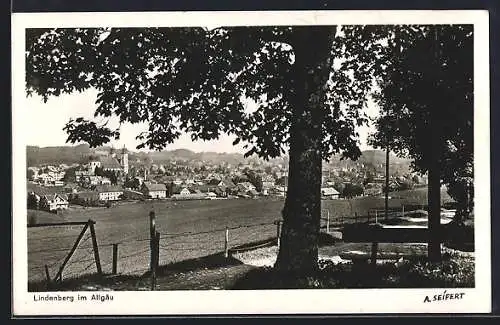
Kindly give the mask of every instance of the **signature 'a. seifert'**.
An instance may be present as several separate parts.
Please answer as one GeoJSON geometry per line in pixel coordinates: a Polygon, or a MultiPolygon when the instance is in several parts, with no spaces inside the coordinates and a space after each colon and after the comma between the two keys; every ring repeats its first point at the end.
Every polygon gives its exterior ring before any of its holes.
{"type": "Polygon", "coordinates": [[[424,299],[424,303],[429,302],[438,301],[457,300],[463,299],[463,298],[465,294],[464,292],[458,293],[449,293],[448,294],[446,290],[441,294],[433,295],[434,296],[429,296],[427,295],[424,299]]]}

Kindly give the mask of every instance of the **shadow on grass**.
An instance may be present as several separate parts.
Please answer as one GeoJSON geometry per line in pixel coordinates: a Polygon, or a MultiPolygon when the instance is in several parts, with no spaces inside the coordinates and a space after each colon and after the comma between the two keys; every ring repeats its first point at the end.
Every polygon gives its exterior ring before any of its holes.
{"type": "MultiPolygon", "coordinates": [[[[242,262],[230,256],[226,258],[223,252],[218,253],[206,256],[162,265],[158,268],[157,273],[159,275],[165,274],[171,271],[189,271],[203,269],[212,269],[243,264],[242,262]]],[[[144,276],[148,276],[151,272],[147,272],[144,276]]]]}
{"type": "Polygon", "coordinates": [[[139,275],[119,275],[101,274],[103,275],[95,274],[90,274],[77,277],[66,279],[61,282],[53,282],[48,285],[46,281],[32,281],[28,283],[28,292],[37,292],[60,291],[69,291],[90,290],[95,286],[95,290],[102,288],[113,288],[113,290],[119,289],[120,286],[128,287],[135,286],[138,281],[140,281],[143,276],[139,275]]]}
{"type": "Polygon", "coordinates": [[[321,247],[332,245],[333,245],[337,242],[339,242],[342,241],[338,238],[336,238],[333,234],[324,232],[320,232],[318,240],[318,246],[321,247]]]}
{"type": "Polygon", "coordinates": [[[474,287],[474,278],[473,265],[464,265],[450,260],[438,265],[430,265],[423,259],[417,259],[398,265],[394,263],[379,264],[375,266],[365,263],[334,264],[329,261],[320,261],[319,267],[316,271],[308,273],[300,273],[284,272],[268,267],[251,270],[237,281],[230,289],[237,290],[294,289],[324,289],[383,288],[446,288],[463,287],[467,288],[474,287]]]}

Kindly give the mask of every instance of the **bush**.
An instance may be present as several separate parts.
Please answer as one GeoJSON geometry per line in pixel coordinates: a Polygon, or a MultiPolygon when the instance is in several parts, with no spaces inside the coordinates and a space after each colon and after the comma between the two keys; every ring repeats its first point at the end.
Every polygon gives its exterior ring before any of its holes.
{"type": "Polygon", "coordinates": [[[447,231],[448,236],[443,243],[445,246],[463,251],[474,251],[474,225],[470,223],[458,223],[453,221],[444,227],[447,231]]]}
{"type": "Polygon", "coordinates": [[[260,268],[251,271],[237,281],[232,289],[302,289],[325,288],[331,289],[338,288],[424,288],[447,287],[474,287],[474,262],[472,258],[445,254],[445,260],[440,264],[433,264],[417,259],[394,263],[377,264],[375,268],[367,262],[336,264],[329,260],[320,260],[316,271],[310,274],[297,274],[281,272],[269,267],[260,268]]]}
{"type": "Polygon", "coordinates": [[[475,273],[474,261],[470,259],[456,257],[438,264],[433,264],[426,262],[420,262],[410,266],[408,270],[402,278],[402,283],[412,284],[418,287],[423,287],[427,286],[436,287],[474,287],[474,277],[475,273]]]}

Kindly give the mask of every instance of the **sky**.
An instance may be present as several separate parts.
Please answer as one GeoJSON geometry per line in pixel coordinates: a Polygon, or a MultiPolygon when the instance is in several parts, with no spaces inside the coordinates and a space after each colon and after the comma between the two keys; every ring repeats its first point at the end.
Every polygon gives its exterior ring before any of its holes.
{"type": "MultiPolygon", "coordinates": [[[[73,145],[66,143],[67,134],[62,129],[70,118],[83,117],[92,119],[95,108],[97,92],[94,88],[81,93],[65,94],[58,97],[51,97],[45,104],[41,97],[34,95],[26,99],[25,105],[27,122],[24,126],[27,144],[40,147],[73,145]]],[[[225,135],[214,141],[192,141],[188,134],[183,134],[173,143],[167,146],[164,150],[187,149],[195,152],[244,153],[243,144],[231,145],[235,137],[225,135]]],[[[109,143],[117,148],[125,147],[134,151],[139,143],[135,138],[140,132],[147,129],[146,124],[126,124],[121,126],[121,135],[119,140],[109,143]]],[[[359,128],[360,137],[362,150],[371,149],[366,143],[368,133],[373,131],[373,126],[359,128]]],[[[374,103],[369,103],[367,112],[371,116],[376,116],[378,110],[374,103]]]]}

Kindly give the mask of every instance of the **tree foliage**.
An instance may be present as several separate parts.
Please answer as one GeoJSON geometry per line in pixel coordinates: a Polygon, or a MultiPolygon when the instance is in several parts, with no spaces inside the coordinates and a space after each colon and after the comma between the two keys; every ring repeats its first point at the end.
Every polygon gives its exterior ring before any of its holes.
{"type": "Polygon", "coordinates": [[[39,202],[36,196],[32,193],[28,193],[27,200],[27,208],[30,209],[34,209],[34,210],[38,209],[39,202]]]}
{"type": "Polygon", "coordinates": [[[245,174],[251,184],[255,186],[257,192],[261,192],[263,187],[262,176],[254,171],[250,170],[246,170],[245,174]]]}
{"type": "MultiPolygon", "coordinates": [[[[86,29],[27,29],[26,59],[26,85],[28,94],[37,93],[46,101],[53,96],[94,88],[98,90],[95,115],[106,122],[90,121],[80,117],[72,118],[65,127],[70,143],[87,142],[94,147],[120,137],[120,128],[115,129],[106,123],[111,116],[118,116],[120,123],[148,122],[149,130],[137,136],[144,148],[161,149],[178,138],[182,130],[190,133],[193,140],[213,140],[225,132],[236,136],[235,144],[243,140],[247,147],[247,155],[255,153],[265,158],[275,157],[285,153],[288,145],[291,114],[289,103],[294,62],[294,38],[297,27],[234,27],[209,30],[202,28],[108,28],[86,29]],[[248,98],[257,104],[257,109],[251,113],[244,109],[248,98]]],[[[352,158],[359,156],[355,126],[367,121],[361,109],[365,103],[377,66],[370,54],[382,50],[371,39],[357,45],[357,39],[349,39],[349,27],[345,27],[345,32],[337,33],[333,55],[336,59],[336,67],[331,67],[328,96],[324,108],[322,152],[326,159],[339,151],[352,158]]]]}
{"type": "Polygon", "coordinates": [[[439,153],[440,179],[452,190],[448,191],[454,199],[465,204],[465,190],[472,185],[473,171],[473,36],[472,25],[436,26],[424,26],[422,32],[412,35],[413,44],[410,46],[393,43],[394,49],[392,56],[393,67],[388,74],[389,78],[382,83],[380,91],[375,97],[383,112],[377,121],[377,130],[371,142],[374,146],[385,147],[389,144],[390,148],[398,154],[413,158],[412,168],[422,173],[429,171],[431,158],[435,155],[430,144],[435,144],[439,153]],[[440,133],[438,137],[431,125],[436,125],[440,133]]]}
{"type": "Polygon", "coordinates": [[[358,196],[363,195],[364,191],[364,187],[359,184],[356,184],[348,183],[342,188],[342,192],[341,190],[342,197],[350,199],[351,198],[358,196]]]}
{"type": "Polygon", "coordinates": [[[35,172],[31,169],[27,169],[27,173],[26,175],[28,180],[33,180],[34,176],[35,176],[35,172]]]}
{"type": "Polygon", "coordinates": [[[65,173],[63,179],[64,182],[76,182],[76,169],[77,171],[78,167],[71,167],[67,169],[66,168],[65,173]]]}
{"type": "Polygon", "coordinates": [[[125,187],[133,189],[139,189],[141,184],[138,178],[134,177],[131,178],[127,176],[123,185],[125,187]]]}
{"type": "Polygon", "coordinates": [[[111,170],[107,170],[102,168],[98,166],[97,165],[93,173],[97,176],[100,176],[105,177],[109,179],[112,185],[116,185],[118,182],[118,177],[116,172],[111,170]]]}

